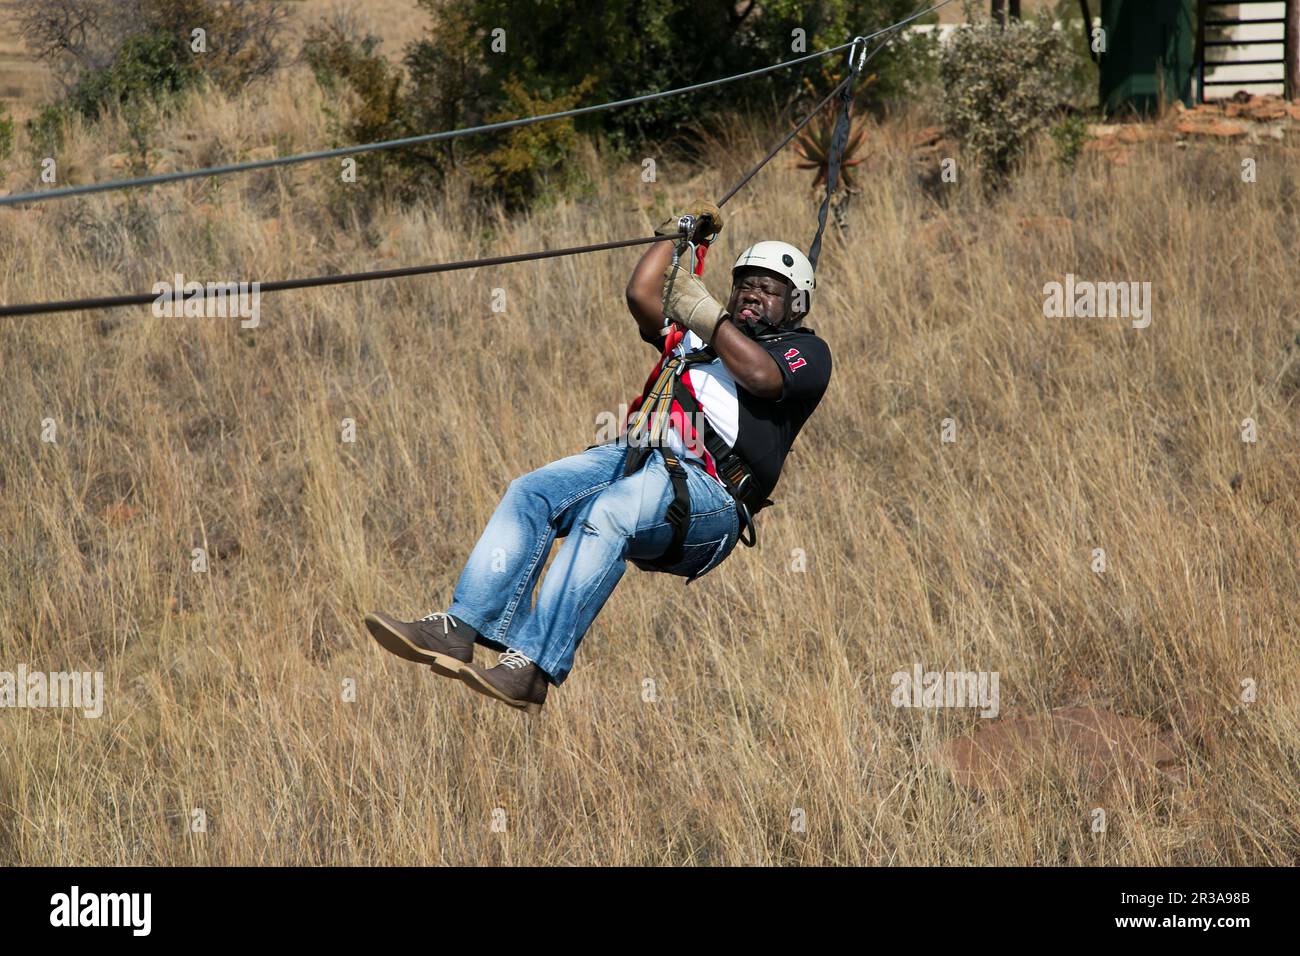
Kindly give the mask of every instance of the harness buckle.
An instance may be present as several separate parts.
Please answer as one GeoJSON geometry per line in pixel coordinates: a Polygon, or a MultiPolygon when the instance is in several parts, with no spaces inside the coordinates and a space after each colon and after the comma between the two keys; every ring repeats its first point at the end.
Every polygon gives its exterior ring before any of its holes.
{"type": "Polygon", "coordinates": [[[672,483],[673,498],[665,512],[665,521],[674,529],[669,546],[657,562],[661,566],[668,566],[681,561],[683,553],[683,545],[691,519],[691,506],[686,472],[677,456],[670,452],[660,449],[664,462],[672,483]]]}

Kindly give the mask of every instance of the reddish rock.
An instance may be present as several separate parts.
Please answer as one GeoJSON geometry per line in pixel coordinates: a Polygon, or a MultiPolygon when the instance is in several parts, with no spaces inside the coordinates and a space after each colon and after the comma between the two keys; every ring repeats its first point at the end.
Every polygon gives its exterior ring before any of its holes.
{"type": "Polygon", "coordinates": [[[1155,131],[1148,126],[1136,124],[1122,126],[1116,135],[1119,142],[1129,144],[1147,141],[1155,137],[1155,131]]]}
{"type": "Polygon", "coordinates": [[[1243,125],[1219,120],[1208,122],[1201,120],[1180,120],[1176,126],[1177,132],[1184,135],[1211,136],[1218,138],[1229,139],[1247,135],[1247,130],[1243,125]]]}
{"type": "Polygon", "coordinates": [[[1025,778],[1027,774],[1049,766],[1077,766],[1083,785],[1093,788],[1107,785],[1119,778],[1152,780],[1158,773],[1173,781],[1181,782],[1180,758],[1171,735],[1145,720],[1122,716],[1095,706],[1057,708],[1043,714],[997,721],[983,726],[972,735],[953,739],[943,743],[940,754],[959,784],[982,792],[999,791],[1025,778]]]}
{"type": "Polygon", "coordinates": [[[1281,100],[1270,98],[1266,100],[1262,99],[1252,102],[1247,108],[1246,116],[1257,121],[1270,122],[1285,119],[1288,115],[1288,105],[1281,100]]]}

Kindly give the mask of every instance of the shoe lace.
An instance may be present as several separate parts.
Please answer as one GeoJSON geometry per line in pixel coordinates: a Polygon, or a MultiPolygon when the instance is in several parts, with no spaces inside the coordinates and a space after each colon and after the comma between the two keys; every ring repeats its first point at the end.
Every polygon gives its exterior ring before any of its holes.
{"type": "Polygon", "coordinates": [[[456,621],[447,612],[434,612],[420,619],[423,622],[442,622],[444,635],[449,634],[449,627],[457,627],[456,621]]]}
{"type": "Polygon", "coordinates": [[[497,665],[505,667],[509,669],[521,669],[533,663],[533,661],[520,652],[513,649],[509,649],[498,658],[497,665]]]}

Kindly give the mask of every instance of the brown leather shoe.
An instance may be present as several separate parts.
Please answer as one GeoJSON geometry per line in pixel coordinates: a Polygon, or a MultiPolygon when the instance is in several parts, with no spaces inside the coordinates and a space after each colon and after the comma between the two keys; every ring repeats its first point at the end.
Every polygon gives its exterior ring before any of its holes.
{"type": "Polygon", "coordinates": [[[541,669],[522,654],[511,649],[499,656],[497,666],[486,668],[470,663],[461,668],[459,675],[462,681],[474,690],[499,700],[513,707],[525,709],[529,713],[540,712],[546,697],[549,682],[541,669]]]}
{"type": "Polygon", "coordinates": [[[428,665],[441,676],[457,677],[461,669],[472,662],[474,641],[478,633],[467,624],[439,611],[415,622],[401,622],[379,611],[366,615],[365,623],[372,636],[383,648],[404,659],[428,665]]]}

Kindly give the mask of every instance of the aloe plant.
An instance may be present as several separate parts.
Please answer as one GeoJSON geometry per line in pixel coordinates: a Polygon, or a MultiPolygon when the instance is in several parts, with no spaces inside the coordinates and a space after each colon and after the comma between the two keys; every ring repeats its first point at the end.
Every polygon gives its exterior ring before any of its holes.
{"type": "MultiPolygon", "coordinates": [[[[817,174],[811,186],[813,192],[825,184],[828,176],[831,147],[837,116],[833,113],[825,113],[801,132],[795,140],[795,150],[799,158],[795,165],[798,169],[817,169],[817,174]]],[[[863,161],[858,155],[865,141],[866,130],[853,116],[850,109],[849,122],[849,133],[841,159],[840,174],[844,189],[854,191],[854,180],[852,168],[863,161]]]]}
{"type": "MultiPolygon", "coordinates": [[[[794,141],[794,150],[801,159],[795,164],[797,169],[816,169],[816,177],[813,181],[813,191],[825,184],[831,162],[831,141],[835,135],[835,115],[826,114],[805,128],[794,141]]],[[[853,166],[863,162],[858,153],[867,139],[867,130],[849,113],[849,136],[844,145],[844,154],[840,158],[840,176],[846,190],[853,190],[853,166]]]]}

